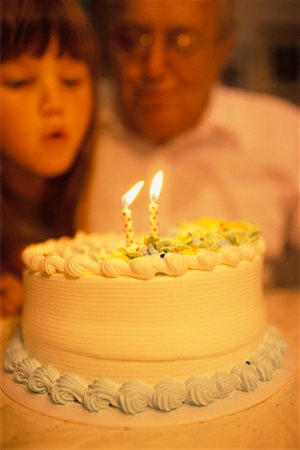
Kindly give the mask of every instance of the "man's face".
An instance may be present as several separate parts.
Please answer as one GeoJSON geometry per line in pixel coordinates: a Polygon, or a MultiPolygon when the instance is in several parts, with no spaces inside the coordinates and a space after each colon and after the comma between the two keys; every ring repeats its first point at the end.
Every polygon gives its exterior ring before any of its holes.
{"type": "Polygon", "coordinates": [[[218,39],[220,20],[218,6],[214,0],[151,0],[124,0],[112,27],[112,66],[115,79],[118,105],[122,120],[133,131],[153,142],[164,142],[192,127],[198,120],[206,106],[210,91],[218,76],[231,47],[231,37],[222,40],[218,39]]]}

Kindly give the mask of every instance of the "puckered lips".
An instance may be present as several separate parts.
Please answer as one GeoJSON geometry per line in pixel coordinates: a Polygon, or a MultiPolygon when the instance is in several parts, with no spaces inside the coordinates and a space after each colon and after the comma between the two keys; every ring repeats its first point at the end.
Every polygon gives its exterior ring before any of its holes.
{"type": "Polygon", "coordinates": [[[45,132],[43,136],[43,140],[48,143],[61,143],[65,142],[67,138],[67,134],[65,129],[63,127],[59,126],[55,127],[53,127],[45,132]]]}

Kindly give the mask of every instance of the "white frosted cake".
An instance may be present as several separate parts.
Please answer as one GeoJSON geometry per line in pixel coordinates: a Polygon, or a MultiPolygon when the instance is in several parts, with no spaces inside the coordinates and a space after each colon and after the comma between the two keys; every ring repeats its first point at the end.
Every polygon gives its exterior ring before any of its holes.
{"type": "Polygon", "coordinates": [[[264,243],[257,228],[251,224],[222,222],[218,220],[201,220],[183,226],[175,237],[163,239],[147,237],[130,247],[122,247],[122,239],[116,236],[78,233],[74,238],[64,238],[30,246],[23,251],[25,299],[21,333],[10,341],[6,355],[5,366],[7,371],[12,372],[15,380],[24,384],[33,392],[49,394],[54,403],[80,402],[87,410],[95,412],[110,407],[115,407],[129,414],[137,414],[148,407],[168,412],[185,404],[205,406],[214,401],[233,395],[236,390],[254,391],[260,381],[271,380],[273,371],[281,366],[286,346],[275,329],[267,326],[262,286],[264,243]]]}

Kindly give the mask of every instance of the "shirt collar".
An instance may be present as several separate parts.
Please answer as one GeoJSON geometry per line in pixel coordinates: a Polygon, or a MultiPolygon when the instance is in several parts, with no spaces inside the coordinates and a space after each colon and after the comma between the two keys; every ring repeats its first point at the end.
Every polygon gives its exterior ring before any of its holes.
{"type": "MultiPolygon", "coordinates": [[[[164,144],[153,144],[146,141],[126,128],[121,121],[116,110],[115,105],[114,91],[112,83],[106,79],[101,82],[100,88],[101,96],[101,126],[107,129],[117,138],[126,140],[130,147],[139,149],[139,151],[149,152],[154,150],[158,152],[163,151],[181,149],[182,145],[186,146],[196,141],[199,142],[208,140],[213,136],[218,136],[232,143],[236,144],[239,139],[236,132],[224,114],[224,98],[229,88],[219,85],[212,90],[207,107],[204,114],[195,126],[164,144]]],[[[240,145],[233,145],[233,148],[240,148],[240,145]]]]}

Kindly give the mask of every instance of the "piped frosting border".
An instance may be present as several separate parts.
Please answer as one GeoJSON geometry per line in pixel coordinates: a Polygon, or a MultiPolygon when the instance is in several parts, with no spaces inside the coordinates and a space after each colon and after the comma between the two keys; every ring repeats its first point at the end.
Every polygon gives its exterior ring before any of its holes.
{"type": "Polygon", "coordinates": [[[52,239],[40,244],[32,244],[23,251],[22,258],[26,267],[33,271],[41,272],[50,276],[56,273],[61,273],[73,278],[78,278],[88,275],[99,275],[112,278],[124,276],[148,280],[159,274],[171,276],[182,276],[188,270],[196,270],[211,271],[218,265],[223,264],[234,268],[242,260],[253,261],[256,257],[265,254],[265,244],[257,227],[247,223],[223,222],[216,219],[203,219],[190,224],[185,224],[178,230],[174,238],[156,238],[152,236],[147,236],[130,247],[124,247],[122,237],[117,235],[107,234],[86,234],[80,231],[72,238],[63,237],[57,240],[52,239]]]}
{"type": "Polygon", "coordinates": [[[21,336],[17,335],[9,342],[5,358],[5,370],[11,373],[15,381],[24,385],[33,393],[48,394],[53,403],[63,405],[72,402],[78,402],[90,412],[98,412],[114,406],[126,414],[134,415],[143,412],[147,407],[166,412],[179,408],[184,404],[190,404],[196,406],[206,406],[215,401],[230,397],[238,390],[247,392],[256,390],[260,382],[270,381],[274,371],[282,367],[287,347],[276,328],[269,326],[266,330],[261,344],[257,352],[246,361],[241,362],[233,367],[231,372],[217,372],[209,376],[194,376],[184,381],[168,378],[162,380],[154,386],[148,385],[139,380],[132,379],[121,385],[117,384],[112,380],[103,377],[87,383],[75,375],[67,374],[61,374],[51,366],[43,365],[37,360],[29,356],[24,347],[21,336]]]}

